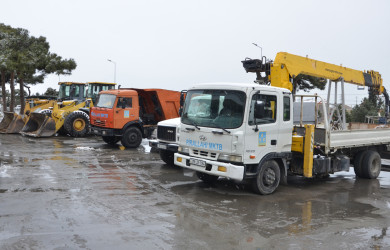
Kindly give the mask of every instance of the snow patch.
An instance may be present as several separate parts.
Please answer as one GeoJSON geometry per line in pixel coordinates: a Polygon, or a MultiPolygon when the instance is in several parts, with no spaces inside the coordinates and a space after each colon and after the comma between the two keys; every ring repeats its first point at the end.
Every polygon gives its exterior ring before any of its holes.
{"type": "Polygon", "coordinates": [[[1,165],[0,168],[0,177],[10,177],[10,176],[7,172],[11,167],[12,166],[5,165],[1,165]]]}
{"type": "Polygon", "coordinates": [[[75,150],[78,151],[100,151],[100,149],[96,149],[91,147],[76,147],[75,150]]]}

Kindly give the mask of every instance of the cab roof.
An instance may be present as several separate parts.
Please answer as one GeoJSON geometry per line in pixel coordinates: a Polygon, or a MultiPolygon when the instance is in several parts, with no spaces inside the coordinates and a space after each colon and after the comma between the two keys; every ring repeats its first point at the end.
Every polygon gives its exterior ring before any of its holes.
{"type": "Polygon", "coordinates": [[[58,85],[86,85],[86,83],[76,82],[58,82],[58,85]]]}

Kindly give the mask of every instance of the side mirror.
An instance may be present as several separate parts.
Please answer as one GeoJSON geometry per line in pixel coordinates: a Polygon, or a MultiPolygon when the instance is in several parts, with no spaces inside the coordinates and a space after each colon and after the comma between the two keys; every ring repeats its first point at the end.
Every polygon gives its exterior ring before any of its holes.
{"type": "Polygon", "coordinates": [[[254,113],[254,118],[257,119],[261,119],[265,117],[265,103],[262,101],[258,100],[255,102],[254,113]]]}
{"type": "Polygon", "coordinates": [[[185,98],[187,92],[188,91],[184,90],[182,92],[181,90],[180,101],[180,106],[181,108],[184,104],[185,98]]]}
{"type": "Polygon", "coordinates": [[[181,106],[179,109],[179,115],[181,118],[183,111],[182,107],[181,106]]]}

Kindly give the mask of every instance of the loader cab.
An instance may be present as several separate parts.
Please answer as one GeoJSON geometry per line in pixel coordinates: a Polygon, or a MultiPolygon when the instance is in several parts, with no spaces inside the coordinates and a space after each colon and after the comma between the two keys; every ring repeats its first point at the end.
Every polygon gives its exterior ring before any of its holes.
{"type": "Polygon", "coordinates": [[[85,100],[86,96],[85,95],[86,84],[85,83],[67,82],[59,82],[60,87],[59,88],[59,94],[58,99],[62,101],[67,100],[85,100]]]}
{"type": "Polygon", "coordinates": [[[95,82],[88,82],[87,85],[86,92],[85,90],[85,95],[87,98],[91,98],[93,103],[95,104],[96,103],[99,92],[107,90],[115,89],[115,87],[116,83],[95,82]]]}

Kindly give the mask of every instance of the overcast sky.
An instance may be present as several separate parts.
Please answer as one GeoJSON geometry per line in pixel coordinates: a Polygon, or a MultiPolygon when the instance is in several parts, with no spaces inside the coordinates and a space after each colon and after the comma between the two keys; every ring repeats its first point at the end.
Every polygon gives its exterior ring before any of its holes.
{"type": "MultiPolygon", "coordinates": [[[[28,29],[33,36],[45,36],[50,44],[51,50],[64,58],[73,58],[77,63],[77,69],[69,76],[48,76],[43,83],[32,88],[33,92],[43,92],[49,87],[58,89],[58,81],[71,81],[86,82],[91,81],[114,82],[114,64],[106,60],[110,59],[116,62],[116,82],[124,87],[151,88],[163,88],[175,90],[186,89],[197,83],[208,82],[252,82],[255,78],[255,74],[245,72],[240,61],[248,57],[255,58],[260,56],[260,49],[251,44],[256,43],[262,47],[262,54],[273,60],[277,52],[283,51],[360,70],[372,69],[381,72],[384,84],[390,90],[390,69],[390,1],[340,1],[251,1],[247,0],[233,1],[216,1],[208,0],[184,1],[112,0],[108,1],[94,0],[68,0],[64,1],[42,0],[1,0],[1,22],[11,26],[28,29]]],[[[367,94],[367,90],[358,91],[356,86],[348,84],[347,104],[354,104],[367,94]]]]}

